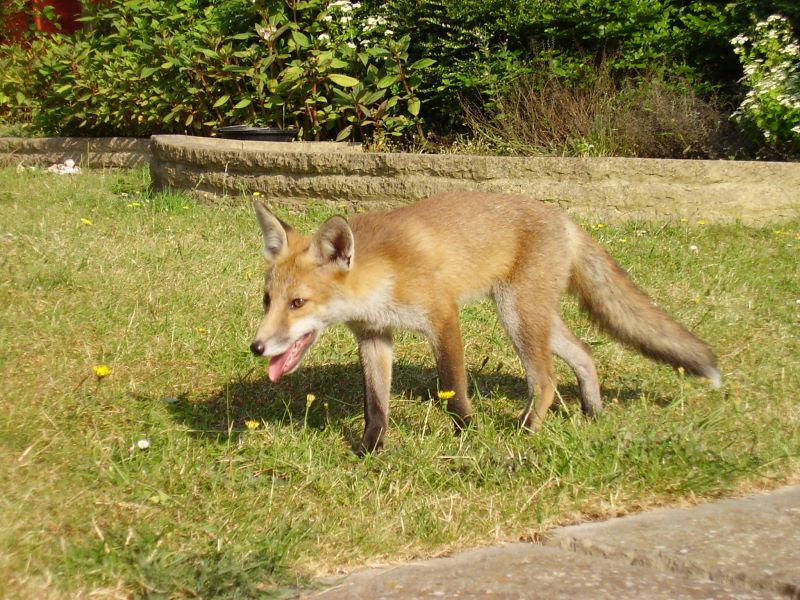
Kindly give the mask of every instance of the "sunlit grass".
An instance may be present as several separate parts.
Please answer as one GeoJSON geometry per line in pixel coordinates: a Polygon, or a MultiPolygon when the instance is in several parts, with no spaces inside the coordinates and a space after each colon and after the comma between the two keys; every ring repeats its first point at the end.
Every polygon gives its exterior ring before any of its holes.
{"type": "MultiPolygon", "coordinates": [[[[0,169],[0,383],[4,405],[0,418],[0,596],[38,598],[105,590],[109,594],[251,597],[305,584],[317,574],[503,540],[534,537],[552,525],[773,485],[797,476],[800,436],[797,391],[800,387],[800,222],[761,229],[696,223],[585,225],[665,309],[716,347],[727,386],[720,392],[638,356],[604,337],[566,300],[566,318],[594,350],[607,410],[593,421],[580,415],[573,377],[559,364],[561,403],[534,437],[514,427],[525,391],[521,368],[488,301],[464,308],[462,321],[478,426],[457,438],[439,403],[435,373],[426,341],[414,334],[397,334],[394,394],[386,453],[359,459],[351,452],[362,428],[361,383],[354,342],[344,327],[328,331],[297,373],[272,386],[264,376],[266,365],[247,350],[260,310],[261,263],[259,234],[248,201],[204,205],[183,194],[148,194],[146,172],[97,173],[67,177],[0,169]]],[[[307,232],[331,211],[318,206],[279,214],[307,232]]]]}

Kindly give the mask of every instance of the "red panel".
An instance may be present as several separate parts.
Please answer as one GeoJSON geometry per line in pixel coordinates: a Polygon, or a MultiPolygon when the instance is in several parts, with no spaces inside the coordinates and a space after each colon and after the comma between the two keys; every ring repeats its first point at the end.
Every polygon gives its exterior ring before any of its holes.
{"type": "Polygon", "coordinates": [[[80,28],[80,23],[76,22],[76,19],[81,16],[82,8],[79,0],[32,0],[33,5],[37,8],[35,19],[37,29],[42,32],[53,33],[57,31],[68,34],[73,33],[76,29],[80,28]],[[41,9],[46,6],[52,6],[54,10],[56,19],[61,27],[59,31],[55,23],[45,18],[41,14],[41,9]]]}

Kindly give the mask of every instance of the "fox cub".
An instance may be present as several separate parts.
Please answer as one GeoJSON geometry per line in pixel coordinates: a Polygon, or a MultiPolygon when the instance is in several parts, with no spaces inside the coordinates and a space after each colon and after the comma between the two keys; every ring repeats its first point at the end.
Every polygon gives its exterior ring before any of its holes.
{"type": "Polygon", "coordinates": [[[522,427],[537,430],[554,398],[555,382],[552,354],[564,360],[577,375],[583,412],[591,415],[602,409],[598,379],[589,348],[572,333],[558,315],[559,297],[566,291],[573,293],[595,322],[614,337],[645,355],[722,385],[711,348],[657,308],[601,246],[559,210],[525,197],[483,193],[446,193],[389,212],[360,214],[348,221],[339,216],[330,217],[312,237],[300,235],[256,200],[254,206],[263,237],[263,250],[267,262],[263,303],[265,312],[250,348],[255,355],[271,357],[267,373],[272,383],[295,371],[320,334],[330,325],[344,322],[356,336],[365,385],[365,426],[360,451],[381,450],[387,427],[392,369],[392,329],[403,328],[420,331],[429,339],[436,361],[441,389],[455,392],[446,405],[458,429],[468,426],[474,414],[468,396],[458,306],[488,294],[493,298],[503,326],[526,370],[528,399],[519,419],[522,427]]]}

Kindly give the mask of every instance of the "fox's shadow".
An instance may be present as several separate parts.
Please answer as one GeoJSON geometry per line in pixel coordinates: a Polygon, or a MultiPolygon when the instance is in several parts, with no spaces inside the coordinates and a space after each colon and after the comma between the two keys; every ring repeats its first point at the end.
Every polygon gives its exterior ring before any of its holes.
{"type": "MultiPolygon", "coordinates": [[[[225,439],[245,431],[245,422],[249,420],[323,429],[328,423],[343,423],[349,443],[355,445],[360,437],[363,424],[363,388],[361,371],[358,363],[303,367],[297,374],[283,378],[277,385],[269,382],[261,369],[252,371],[240,380],[226,383],[221,389],[206,397],[190,401],[184,398],[169,406],[174,418],[185,424],[196,437],[225,439]]],[[[437,378],[435,369],[418,365],[398,363],[393,368],[393,393],[423,404],[430,401],[437,401],[437,378]]],[[[524,379],[507,373],[470,373],[470,392],[474,399],[476,392],[485,395],[497,390],[511,398],[519,399],[519,410],[523,407],[527,389],[524,379]]],[[[552,412],[566,415],[579,410],[579,391],[575,381],[562,381],[557,385],[562,402],[555,402],[552,412]]],[[[640,397],[639,389],[615,389],[614,395],[624,404],[640,397]]],[[[516,414],[508,414],[500,425],[512,429],[517,426],[516,414]]],[[[667,399],[656,398],[655,404],[668,403],[667,399]]],[[[607,399],[610,395],[603,392],[602,396],[607,399]]]]}

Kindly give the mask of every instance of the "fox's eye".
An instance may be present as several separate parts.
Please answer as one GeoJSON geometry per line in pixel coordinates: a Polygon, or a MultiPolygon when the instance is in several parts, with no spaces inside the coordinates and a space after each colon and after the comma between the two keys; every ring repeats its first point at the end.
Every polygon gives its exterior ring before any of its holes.
{"type": "Polygon", "coordinates": [[[269,294],[266,291],[263,296],[263,306],[265,310],[265,311],[269,309],[271,301],[269,294]]]}
{"type": "Polygon", "coordinates": [[[293,309],[298,309],[302,307],[306,302],[307,301],[303,298],[295,298],[297,299],[293,299],[290,303],[290,308],[293,309]]]}

